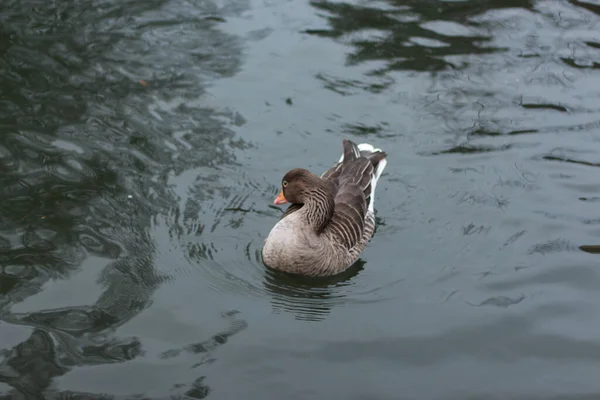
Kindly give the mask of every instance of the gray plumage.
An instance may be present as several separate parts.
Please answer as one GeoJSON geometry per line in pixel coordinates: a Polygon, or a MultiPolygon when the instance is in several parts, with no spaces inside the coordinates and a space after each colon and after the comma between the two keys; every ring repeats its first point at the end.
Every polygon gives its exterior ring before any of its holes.
{"type": "Polygon", "coordinates": [[[271,231],[265,242],[262,252],[263,260],[268,267],[291,273],[309,276],[321,276],[338,274],[346,269],[356,261],[373,235],[375,225],[374,202],[376,184],[386,165],[386,153],[366,143],[358,145],[349,140],[343,140],[344,151],[340,160],[319,177],[304,169],[295,169],[288,172],[282,180],[282,192],[291,204],[271,231]]]}

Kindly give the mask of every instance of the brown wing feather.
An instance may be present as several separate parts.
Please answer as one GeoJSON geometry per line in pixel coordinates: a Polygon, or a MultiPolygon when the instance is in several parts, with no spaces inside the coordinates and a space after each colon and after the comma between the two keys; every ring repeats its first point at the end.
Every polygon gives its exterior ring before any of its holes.
{"type": "Polygon", "coordinates": [[[355,143],[347,139],[344,139],[343,141],[344,159],[344,163],[353,161],[359,157],[360,157],[360,151],[355,143]]]}
{"type": "Polygon", "coordinates": [[[337,187],[337,183],[340,173],[341,175],[342,163],[336,163],[336,164],[322,174],[321,177],[323,179],[328,180],[336,184],[337,187]]]}
{"type": "Polygon", "coordinates": [[[330,235],[334,236],[337,242],[341,243],[348,249],[352,248],[361,239],[364,229],[364,218],[366,211],[364,196],[361,190],[354,186],[341,187],[342,191],[337,194],[335,200],[335,212],[326,229],[330,235]]]}
{"type": "Polygon", "coordinates": [[[374,153],[369,153],[366,158],[369,160],[373,167],[373,171],[369,175],[368,185],[364,189],[365,199],[367,206],[370,202],[371,190],[372,190],[371,185],[372,178],[375,171],[380,161],[386,158],[387,154],[381,151],[374,153]]]}
{"type": "Polygon", "coordinates": [[[334,199],[335,205],[335,209],[334,214],[327,228],[330,234],[335,236],[336,240],[349,249],[355,246],[360,240],[363,234],[365,225],[365,218],[367,210],[367,203],[366,199],[370,194],[370,183],[374,170],[373,165],[369,159],[361,157],[349,162],[344,161],[341,173],[338,178],[338,188],[334,199]]]}
{"type": "Polygon", "coordinates": [[[339,178],[338,177],[339,186],[356,186],[364,193],[365,200],[370,196],[371,190],[371,182],[373,175],[374,169],[373,165],[369,159],[362,157],[342,167],[343,171],[339,178]]]}
{"type": "Polygon", "coordinates": [[[363,155],[360,151],[355,143],[349,140],[345,139],[343,141],[343,161],[335,164],[321,175],[321,178],[331,181],[337,184],[337,181],[341,173],[343,166],[348,164],[355,160],[359,157],[363,155]]]}

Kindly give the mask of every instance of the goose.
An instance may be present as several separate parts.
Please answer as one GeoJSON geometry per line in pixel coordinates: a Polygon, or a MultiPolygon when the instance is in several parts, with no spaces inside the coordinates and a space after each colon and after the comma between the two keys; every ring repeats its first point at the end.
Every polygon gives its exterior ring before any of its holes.
{"type": "Polygon", "coordinates": [[[343,272],[357,260],[373,235],[375,224],[375,211],[374,207],[375,191],[379,179],[387,163],[387,154],[368,143],[356,144],[350,140],[344,138],[342,155],[338,162],[319,176],[303,168],[294,168],[286,173],[281,182],[281,191],[274,201],[275,205],[291,203],[265,239],[262,251],[263,263],[269,268],[293,274],[307,276],[331,276],[343,272]]]}

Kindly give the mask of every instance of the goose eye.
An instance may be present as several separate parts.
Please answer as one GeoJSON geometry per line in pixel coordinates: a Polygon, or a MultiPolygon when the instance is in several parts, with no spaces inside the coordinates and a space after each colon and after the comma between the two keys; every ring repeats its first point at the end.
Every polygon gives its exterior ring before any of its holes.
{"type": "Polygon", "coordinates": [[[282,184],[283,187],[287,187],[288,183],[287,181],[283,181],[282,184]]]}

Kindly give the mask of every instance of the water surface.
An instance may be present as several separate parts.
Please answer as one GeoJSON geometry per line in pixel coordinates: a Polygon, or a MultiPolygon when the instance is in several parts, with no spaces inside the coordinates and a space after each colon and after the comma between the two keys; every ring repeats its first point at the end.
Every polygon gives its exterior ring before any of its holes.
{"type": "Polygon", "coordinates": [[[591,399],[599,396],[600,328],[598,254],[600,250],[600,111],[600,5],[582,1],[300,1],[84,0],[62,1],[4,0],[0,10],[0,398],[13,399],[450,399],[591,399]],[[296,278],[268,271],[260,261],[261,244],[282,211],[271,206],[284,172],[298,166],[320,173],[340,156],[342,138],[371,143],[390,154],[376,197],[377,232],[358,263],[341,276],[320,280],[296,278]]]}

